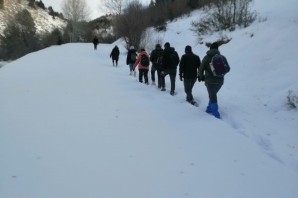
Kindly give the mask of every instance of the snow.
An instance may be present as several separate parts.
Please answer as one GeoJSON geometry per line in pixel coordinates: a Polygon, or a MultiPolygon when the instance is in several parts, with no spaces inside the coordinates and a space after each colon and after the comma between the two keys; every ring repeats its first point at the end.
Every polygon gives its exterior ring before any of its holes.
{"type": "MultiPolygon", "coordinates": [[[[177,95],[172,96],[168,92],[162,92],[155,86],[142,84],[134,77],[128,75],[130,69],[125,65],[126,55],[121,40],[111,45],[101,43],[95,52],[91,44],[70,44],[51,47],[25,56],[15,61],[8,63],[0,69],[0,160],[0,197],[11,198],[66,198],[96,197],[113,198],[121,197],[140,198],[164,197],[179,198],[183,197],[228,198],[234,197],[247,198],[298,198],[298,124],[297,110],[289,110],[287,106],[288,90],[298,93],[297,49],[298,17],[294,9],[297,1],[287,0],[282,3],[269,0],[265,3],[259,0],[253,6],[262,18],[267,18],[245,29],[222,33],[233,39],[227,44],[220,47],[220,51],[227,57],[231,66],[231,72],[226,76],[225,83],[218,95],[220,112],[223,119],[217,119],[204,112],[208,99],[206,88],[203,83],[196,83],[193,93],[200,107],[193,107],[185,101],[185,95],[182,82],[177,78],[176,83],[177,95]],[[116,43],[119,47],[121,52],[119,67],[113,67],[109,54],[116,43]]],[[[190,22],[198,17],[199,12],[195,12],[188,18],[183,18],[169,24],[167,33],[154,34],[165,42],[169,41],[182,56],[185,45],[192,45],[193,51],[203,58],[207,50],[207,46],[197,44],[195,35],[190,30],[190,22]]],[[[220,35],[204,37],[204,41],[210,41],[220,35]]],[[[166,82],[168,91],[170,85],[167,77],[166,82]]]]}

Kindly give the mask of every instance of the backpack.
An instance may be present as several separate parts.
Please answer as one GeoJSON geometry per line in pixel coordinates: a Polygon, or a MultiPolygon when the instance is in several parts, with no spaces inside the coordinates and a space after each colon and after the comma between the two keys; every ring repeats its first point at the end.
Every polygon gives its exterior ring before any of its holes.
{"type": "Polygon", "coordinates": [[[172,52],[170,56],[171,60],[173,66],[177,67],[179,63],[179,57],[176,56],[178,55],[174,52],[176,51],[172,52]]]}
{"type": "Polygon", "coordinates": [[[229,66],[227,62],[225,60],[224,56],[223,56],[219,54],[215,54],[212,58],[210,63],[210,67],[213,75],[215,77],[224,77],[224,76],[229,70],[229,66]]]}
{"type": "Polygon", "coordinates": [[[135,62],[136,60],[136,54],[135,53],[131,53],[131,55],[130,56],[132,61],[135,62]]]}
{"type": "Polygon", "coordinates": [[[141,58],[140,62],[142,66],[149,66],[149,59],[144,53],[142,56],[141,54],[141,58]]]}

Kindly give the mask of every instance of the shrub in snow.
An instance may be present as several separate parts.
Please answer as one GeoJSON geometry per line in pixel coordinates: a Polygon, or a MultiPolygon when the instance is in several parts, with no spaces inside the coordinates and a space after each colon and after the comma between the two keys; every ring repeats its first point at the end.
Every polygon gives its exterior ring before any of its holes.
{"type": "Polygon", "coordinates": [[[288,105],[290,109],[297,109],[298,105],[298,95],[297,95],[291,90],[289,90],[288,92],[287,101],[288,99],[287,105],[288,105]]]}
{"type": "Polygon", "coordinates": [[[257,15],[256,12],[250,12],[250,5],[254,0],[219,0],[212,3],[205,7],[206,15],[196,22],[193,22],[192,25],[199,36],[200,35],[205,34],[209,32],[225,30],[234,31],[237,26],[242,27],[247,27],[255,20],[257,15]]]}

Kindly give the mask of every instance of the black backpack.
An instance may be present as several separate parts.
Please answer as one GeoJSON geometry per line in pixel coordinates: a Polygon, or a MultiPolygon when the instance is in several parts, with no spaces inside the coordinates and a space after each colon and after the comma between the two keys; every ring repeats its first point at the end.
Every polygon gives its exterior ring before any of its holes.
{"type": "Polygon", "coordinates": [[[223,56],[219,54],[215,54],[212,58],[210,64],[210,68],[214,77],[224,77],[225,74],[229,72],[229,66],[224,56],[223,56]]]}
{"type": "Polygon", "coordinates": [[[141,65],[147,67],[145,66],[149,66],[149,58],[144,54],[142,55],[141,56],[141,60],[140,61],[141,65]]]}

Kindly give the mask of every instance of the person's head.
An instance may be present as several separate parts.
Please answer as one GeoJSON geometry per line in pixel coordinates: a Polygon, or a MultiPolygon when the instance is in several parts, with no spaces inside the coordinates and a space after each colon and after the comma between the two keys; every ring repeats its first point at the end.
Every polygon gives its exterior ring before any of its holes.
{"type": "Polygon", "coordinates": [[[155,48],[157,49],[161,49],[161,45],[160,44],[156,44],[155,48]]]}
{"type": "Polygon", "coordinates": [[[191,46],[187,45],[185,48],[185,53],[192,53],[192,49],[191,46]]]}
{"type": "Polygon", "coordinates": [[[164,45],[165,48],[170,48],[170,43],[168,42],[167,41],[164,45]]]}
{"type": "Polygon", "coordinates": [[[141,48],[141,52],[145,51],[145,49],[143,48],[141,48]]]}
{"type": "Polygon", "coordinates": [[[218,50],[219,45],[217,44],[219,43],[215,42],[210,45],[210,49],[214,49],[218,50]]]}

